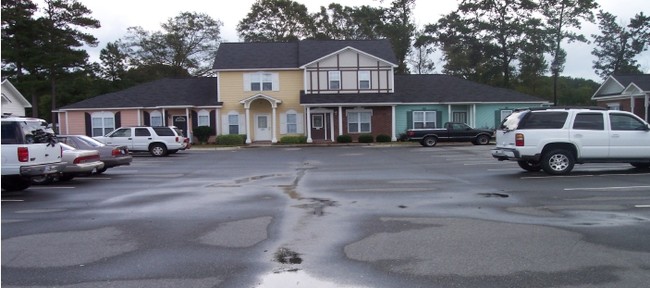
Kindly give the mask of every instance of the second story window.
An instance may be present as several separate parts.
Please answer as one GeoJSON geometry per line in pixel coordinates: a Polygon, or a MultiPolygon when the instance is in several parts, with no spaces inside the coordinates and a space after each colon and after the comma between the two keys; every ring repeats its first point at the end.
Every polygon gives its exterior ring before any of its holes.
{"type": "Polygon", "coordinates": [[[359,89],[370,89],[370,71],[359,71],[358,74],[358,81],[359,89]]]}
{"type": "Polygon", "coordinates": [[[329,77],[329,90],[340,90],[341,86],[341,76],[340,71],[329,71],[328,75],[329,77]]]}
{"type": "Polygon", "coordinates": [[[250,82],[251,91],[269,91],[273,90],[273,78],[271,73],[255,73],[251,75],[251,84],[250,82]]]}

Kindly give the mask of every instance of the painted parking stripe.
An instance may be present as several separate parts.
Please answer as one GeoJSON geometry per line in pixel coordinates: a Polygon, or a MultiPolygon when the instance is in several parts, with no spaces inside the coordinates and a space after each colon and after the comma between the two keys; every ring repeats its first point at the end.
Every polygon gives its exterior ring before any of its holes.
{"type": "Polygon", "coordinates": [[[24,202],[24,200],[12,199],[3,200],[5,199],[1,200],[1,202],[24,202]]]}
{"type": "Polygon", "coordinates": [[[617,190],[638,189],[650,189],[650,186],[621,186],[619,187],[606,187],[580,188],[564,188],[565,191],[585,191],[604,190],[617,190]]]}
{"type": "Polygon", "coordinates": [[[650,208],[650,205],[636,205],[633,207],[638,208],[650,208]]]}
{"type": "Polygon", "coordinates": [[[51,186],[35,187],[33,186],[28,189],[33,190],[40,190],[57,189],[73,189],[77,187],[72,186],[51,186]]]}

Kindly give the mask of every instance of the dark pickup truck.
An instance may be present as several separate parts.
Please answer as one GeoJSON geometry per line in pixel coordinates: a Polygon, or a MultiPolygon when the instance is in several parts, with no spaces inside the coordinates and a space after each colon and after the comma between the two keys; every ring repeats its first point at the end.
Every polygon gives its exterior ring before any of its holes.
{"type": "Polygon", "coordinates": [[[488,145],[494,134],[494,131],[485,129],[475,129],[463,123],[448,122],[444,124],[444,128],[430,129],[411,129],[407,130],[407,137],[408,141],[418,141],[422,146],[429,147],[433,147],[439,142],[470,142],[476,145],[488,145]]]}

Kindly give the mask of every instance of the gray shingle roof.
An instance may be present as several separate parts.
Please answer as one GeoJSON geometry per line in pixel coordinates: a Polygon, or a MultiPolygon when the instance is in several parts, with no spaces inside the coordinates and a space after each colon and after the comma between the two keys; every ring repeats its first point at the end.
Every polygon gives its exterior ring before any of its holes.
{"type": "Polygon", "coordinates": [[[298,68],[303,65],[340,50],[349,46],[387,61],[394,64],[398,62],[388,40],[303,40],[298,42],[270,43],[249,42],[241,43],[221,43],[218,50],[213,68],[219,70],[254,69],[275,69],[298,68]]]}
{"type": "Polygon", "coordinates": [[[59,108],[60,109],[97,108],[149,107],[168,106],[214,106],[221,105],[217,100],[217,79],[213,77],[203,77],[199,78],[166,78],[142,84],[120,91],[101,95],[78,102],[59,108]]]}
{"type": "Polygon", "coordinates": [[[640,74],[638,75],[615,75],[611,77],[613,77],[625,87],[626,87],[630,84],[633,83],[644,91],[650,91],[650,74],[640,74]]]}

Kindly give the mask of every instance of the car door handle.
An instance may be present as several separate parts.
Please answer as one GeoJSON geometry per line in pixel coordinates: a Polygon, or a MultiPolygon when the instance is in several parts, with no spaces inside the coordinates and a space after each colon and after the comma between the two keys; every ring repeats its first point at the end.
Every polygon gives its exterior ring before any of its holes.
{"type": "Polygon", "coordinates": [[[128,138],[127,140],[132,140],[132,138],[128,138]]]}
{"type": "Polygon", "coordinates": [[[150,138],[149,136],[148,140],[152,140],[151,136],[150,138]]]}
{"type": "Polygon", "coordinates": [[[618,134],[612,134],[612,138],[618,138],[621,136],[618,134]]]}

